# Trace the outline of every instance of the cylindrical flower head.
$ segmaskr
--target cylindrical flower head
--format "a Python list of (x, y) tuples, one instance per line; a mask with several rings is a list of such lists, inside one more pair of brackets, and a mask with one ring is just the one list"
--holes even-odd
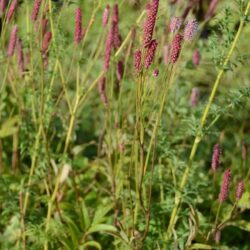
[(182, 24), (182, 18), (177, 17), (173, 17), (170, 22), (169, 28), (172, 33), (173, 33), (179, 30)]
[(15, 11), (16, 11), (18, 4), (18, 0), (13, 0), (11, 3), (11, 4), (8, 11), (6, 19), (8, 20), (6, 21), (10, 21), (11, 20), (13, 16)]
[(115, 24), (112, 20), (112, 24), (111, 26), (108, 34), (106, 40), (105, 50), (104, 57), (104, 61), (103, 68), (105, 72), (107, 72), (109, 68), (111, 55), (112, 49), (114, 38), (114, 32)]
[(114, 4), (113, 9), (112, 16), (112, 20), (113, 22), (118, 23), (119, 21), (119, 11), (118, 4)]
[(169, 61), (169, 47), (170, 46), (166, 45), (164, 47), (164, 55), (163, 53), (164, 63), (166, 65), (168, 65)]
[(237, 186), (236, 193), (236, 200), (240, 200), (243, 194), (244, 190), (244, 182), (242, 181), (240, 181)]
[(120, 81), (122, 80), (124, 71), (124, 66), (122, 61), (119, 61), (117, 65), (116, 74), (117, 76), (117, 80)]
[(229, 192), (230, 181), (231, 177), (231, 173), (230, 169), (227, 169), (224, 173), (223, 180), (221, 186), (219, 197), (219, 202), (222, 203), (228, 198)]
[(17, 51), (17, 61), (19, 70), (21, 74), (24, 72), (24, 60), (23, 47), (21, 39), (17, 39), (16, 47)]
[(36, 21), (37, 19), (37, 18), (40, 8), (42, 1), (43, 0), (35, 0), (32, 12), (31, 19), (32, 21)]
[(82, 15), (81, 10), (78, 6), (78, 8), (76, 8), (75, 13), (75, 29), (74, 40), (76, 44), (79, 44), (81, 42), (82, 36)]
[(43, 19), (42, 22), (42, 34), (43, 36), (46, 32), (48, 21), (48, 19)]
[(17, 34), (18, 30), (17, 26), (13, 26), (10, 36), (8, 47), (7, 53), (8, 57), (9, 57), (13, 56), (16, 45), (17, 39)]
[(216, 8), (219, 2), (219, 0), (211, 0), (211, 1), (208, 8), (207, 12), (205, 16), (205, 20), (207, 20), (213, 16)]
[(108, 104), (108, 102), (105, 90), (106, 88), (106, 79), (104, 76), (100, 79), (98, 87), (100, 96), (103, 103), (106, 108)]
[(147, 47), (150, 45), (153, 35), (153, 33), (156, 21), (158, 9), (159, 7), (159, 0), (152, 0), (152, 2), (150, 4), (150, 8), (148, 11), (147, 17), (145, 22), (144, 25), (143, 43), (144, 48), (145, 47)]
[(177, 60), (180, 54), (181, 48), (181, 44), (183, 39), (182, 35), (178, 34), (177, 33), (173, 39), (171, 46), (171, 53), (170, 57), (171, 61), (173, 64), (176, 63)]
[(0, 0), (0, 16), (3, 14), (6, 8), (7, 4), (6, 0)]
[(246, 142), (243, 142), (242, 145), (242, 158), (245, 162), (247, 158), (247, 154), (248, 148)]
[(148, 47), (145, 58), (144, 65), (145, 69), (148, 69), (152, 63), (154, 59), (155, 55), (155, 54), (157, 47), (158, 44), (156, 40), (152, 40)]
[(218, 168), (220, 163), (221, 148), (220, 144), (215, 144), (213, 150), (212, 160), (211, 167), (214, 173)]
[(197, 106), (199, 100), (199, 96), (200, 92), (198, 88), (194, 87), (192, 90), (190, 98), (190, 104), (193, 108)]
[(155, 77), (158, 77), (159, 73), (159, 70), (158, 69), (154, 69), (153, 74), (151, 74)]
[(102, 19), (102, 23), (104, 27), (106, 27), (108, 23), (109, 19), (110, 11), (110, 7), (111, 6), (107, 5), (104, 10)]
[(50, 32), (46, 32), (44, 36), (41, 50), (42, 53), (46, 53), (48, 49), (49, 45), (50, 42), (52, 37), (52, 33), (49, 31)]
[(198, 49), (195, 49), (194, 53), (193, 54), (192, 60), (194, 65), (197, 66), (200, 64), (200, 60), (201, 58), (200, 53)]
[(112, 22), (114, 34), (113, 35), (113, 45), (115, 49), (118, 49), (120, 47), (122, 39), (121, 40), (121, 36), (119, 32), (119, 26), (118, 28), (119, 20), (119, 11), (118, 6), (116, 3), (113, 7)]
[(198, 24), (196, 20), (194, 19), (190, 20), (186, 23), (184, 30), (184, 40), (187, 41), (191, 41), (195, 35), (198, 28)]
[(137, 49), (134, 54), (134, 67), (136, 72), (139, 73), (141, 71), (142, 65), (141, 61), (142, 59), (142, 55), (141, 50)]

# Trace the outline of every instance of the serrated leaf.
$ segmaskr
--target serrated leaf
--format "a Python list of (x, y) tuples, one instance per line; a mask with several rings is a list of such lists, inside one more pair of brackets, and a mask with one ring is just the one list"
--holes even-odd
[(109, 232), (117, 232), (117, 231), (116, 227), (112, 226), (113, 225), (103, 224), (95, 224), (97, 225), (92, 225), (89, 229), (87, 233), (87, 234), (91, 234), (91, 233), (104, 231)]

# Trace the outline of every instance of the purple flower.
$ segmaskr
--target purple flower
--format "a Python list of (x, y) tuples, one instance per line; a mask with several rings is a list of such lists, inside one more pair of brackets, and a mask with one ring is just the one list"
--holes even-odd
[(120, 82), (122, 80), (124, 71), (124, 66), (122, 61), (119, 61), (117, 64), (116, 73), (118, 82), (119, 81)]
[(7, 21), (10, 21), (11, 20), (13, 16), (15, 11), (16, 11), (18, 4), (18, 0), (14, 0), (12, 1), (7, 14), (7, 19), (6, 17)]

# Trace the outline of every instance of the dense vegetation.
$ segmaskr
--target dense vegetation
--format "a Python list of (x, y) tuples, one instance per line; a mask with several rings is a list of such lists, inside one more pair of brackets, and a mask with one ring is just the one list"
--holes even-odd
[(0, 0), (1, 37), (0, 42), (0, 249), (45, 249), (138, 249), (250, 249), (250, 171), (247, 147), (250, 143), (250, 79), (249, 62), (250, 56), (249, 39), (250, 33), (249, 18), (250, 0), (225, 1), (211, 0), (78, 0), (72, 1), (32, 0)]

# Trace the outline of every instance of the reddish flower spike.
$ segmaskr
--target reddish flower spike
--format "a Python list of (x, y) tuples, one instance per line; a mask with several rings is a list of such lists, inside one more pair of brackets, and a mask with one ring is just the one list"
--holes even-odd
[(148, 69), (151, 65), (153, 62), (155, 55), (155, 54), (157, 47), (158, 44), (156, 40), (152, 40), (148, 47), (145, 59), (144, 64), (145, 69)]
[(193, 40), (193, 36), (194, 37), (196, 33), (198, 28), (198, 24), (196, 20), (194, 19), (190, 20), (186, 23), (184, 30), (184, 39), (185, 41), (189, 41)]
[(221, 150), (221, 148), (220, 144), (215, 144), (213, 149), (212, 162), (211, 167), (214, 173), (219, 167), (220, 161)]
[(142, 54), (140, 50), (138, 49), (137, 49), (134, 54), (134, 67), (136, 72), (139, 73), (141, 71), (142, 65), (141, 61), (142, 59)]
[(78, 6), (78, 8), (76, 8), (75, 13), (75, 29), (74, 40), (76, 44), (79, 44), (81, 42), (82, 38), (82, 15), (81, 10)]
[(6, 19), (8, 20), (6, 21), (10, 21), (12, 18), (17, 8), (18, 4), (18, 0), (13, 0), (11, 3), (11, 4), (8, 11)]
[(229, 192), (230, 181), (231, 177), (231, 173), (230, 169), (227, 169), (224, 173), (223, 180), (221, 186), (219, 197), (219, 202), (222, 203), (228, 198)]
[(178, 34), (177, 33), (173, 39), (171, 46), (171, 53), (170, 58), (172, 63), (175, 64), (178, 59), (180, 54), (181, 48), (181, 44), (183, 39), (182, 35)]
[(31, 19), (33, 22), (37, 20), (37, 17), (41, 6), (42, 0), (35, 0), (32, 12)]
[(8, 57), (9, 57), (13, 56), (16, 45), (17, 40), (17, 36), (18, 30), (17, 26), (13, 26), (10, 36), (8, 47), (7, 53)]
[(201, 58), (200, 53), (198, 49), (195, 49), (194, 53), (193, 54), (192, 60), (194, 65), (197, 66), (200, 64), (200, 60)]
[(102, 23), (104, 27), (106, 27), (108, 23), (109, 19), (110, 11), (110, 7), (111, 6), (107, 5), (104, 10), (102, 19)]
[(100, 96), (103, 103), (106, 108), (108, 106), (108, 102), (105, 90), (106, 88), (106, 78), (104, 77), (103, 76), (99, 82), (99, 83), (98, 87)]
[(242, 181), (240, 181), (237, 186), (236, 193), (236, 200), (238, 200), (238, 202), (241, 198), (243, 194), (244, 190), (244, 182)]
[(52, 36), (52, 34), (50, 31), (45, 33), (42, 45), (42, 47), (41, 51), (43, 54), (47, 52), (48, 50), (49, 44), (51, 40)]
[(159, 7), (159, 0), (152, 0), (152, 2), (150, 3), (148, 11), (146, 20), (144, 24), (143, 44), (144, 47), (148, 47), (149, 46), (153, 36), (153, 33), (156, 21), (158, 9)]

